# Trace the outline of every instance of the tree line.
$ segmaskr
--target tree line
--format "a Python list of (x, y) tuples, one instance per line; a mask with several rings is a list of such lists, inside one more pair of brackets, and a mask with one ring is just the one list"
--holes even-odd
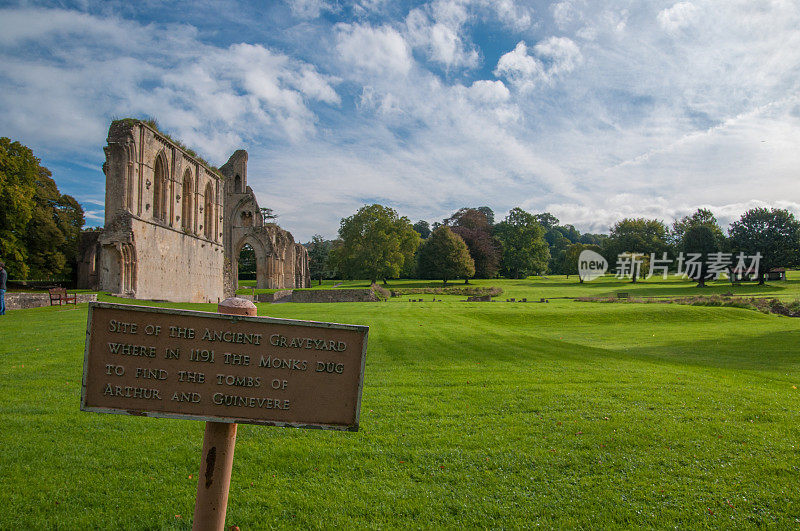
[(707, 265), (712, 257), (724, 256), (733, 261), (738, 255), (759, 256), (758, 270), (752, 273), (762, 284), (771, 268), (800, 266), (800, 224), (792, 213), (783, 209), (756, 208), (749, 210), (724, 233), (712, 212), (701, 209), (668, 225), (658, 219), (625, 218), (612, 226), (609, 234), (580, 233), (573, 225), (560, 225), (560, 220), (548, 212), (531, 213), (519, 208), (513, 208), (502, 221), (495, 223), (493, 210), (488, 207), (462, 208), (449, 217), (432, 225), (423, 220), (414, 223), (391, 208), (375, 204), (364, 206), (353, 215), (342, 219), (337, 240), (327, 240), (316, 234), (308, 245), (310, 276), (320, 282), (325, 278), (366, 278), (373, 282), (401, 277), (438, 279), (446, 282), (456, 279), (507, 277), (516, 278), (547, 274), (578, 275), (578, 258), (583, 250), (593, 250), (606, 259), (612, 272), (616, 272), (621, 256), (639, 256), (641, 270), (633, 270), (631, 277), (634, 282), (649, 269), (651, 257), (656, 257), (674, 271), (684, 255), (699, 258), (700, 267), (693, 268), (689, 276), (701, 285), (712, 276)]
[(18, 142), (2, 136), (0, 143), (0, 260), (4, 261), (10, 277), (18, 279), (61, 279), (71, 277), (76, 269), (79, 239), (84, 222), (84, 210), (72, 196), (60, 193), (50, 171), (44, 167), (30, 149)]
[[(563, 223), (549, 212), (533, 213), (514, 207), (503, 220), (496, 222), (493, 210), (487, 206), (462, 208), (440, 222), (412, 221), (388, 207), (376, 204), (363, 206), (354, 214), (341, 220), (337, 240), (326, 240), (317, 234), (308, 245), (311, 278), (366, 278), (373, 281), (403, 277), (427, 278), (444, 280), (505, 277), (514, 278), (545, 274), (577, 275), (580, 252), (591, 249), (604, 257), (614, 272), (622, 255), (640, 255), (643, 271), (648, 269), (652, 257), (674, 260), (683, 253), (700, 257), (703, 266), (695, 269), (692, 278), (702, 284), (712, 273), (705, 265), (711, 256), (759, 255), (758, 270), (753, 273), (762, 284), (771, 268), (800, 266), (800, 222), (786, 209), (752, 208), (724, 232), (711, 211), (702, 208), (668, 226), (658, 219), (626, 218), (612, 225), (609, 234), (580, 233), (573, 225)], [(0, 255), (13, 279), (45, 279), (70, 277), (77, 267), (79, 238), (84, 222), (84, 211), (74, 198), (59, 192), (51, 173), (28, 147), (2, 136), (0, 144)], [(277, 217), (269, 210), (267, 218)], [(636, 270), (631, 279), (637, 281)]]

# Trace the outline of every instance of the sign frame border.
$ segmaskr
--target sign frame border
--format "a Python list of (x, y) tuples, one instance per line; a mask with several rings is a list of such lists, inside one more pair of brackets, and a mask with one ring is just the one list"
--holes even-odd
[[(116, 414), (132, 416), (244, 424), (311, 429), (320, 429), (342, 431), (358, 431), (359, 425), (369, 326), (278, 318), (265, 316), (261, 317), (253, 317), (192, 310), (102, 302), (89, 302), (84, 353), (80, 411)], [(246, 321), (262, 323), (272, 323), (293, 326), (308, 326), (319, 328), (348, 330), (364, 333), (358, 382), (355, 419), (353, 424), (336, 424), (289, 422), (260, 420), (237, 417), (225, 417), (150, 411), (146, 410), (86, 406), (87, 380), (92, 319), (95, 308), (102, 308), (122, 310), (131, 310), (146, 313), (153, 313), (212, 318), (229, 321)]]

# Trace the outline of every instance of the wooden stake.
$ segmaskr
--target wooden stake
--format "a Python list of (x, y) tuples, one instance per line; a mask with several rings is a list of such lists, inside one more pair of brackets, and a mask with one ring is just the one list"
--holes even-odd
[[(237, 423), (206, 422), (198, 482), (193, 524), (193, 531), (220, 531), (224, 530), (237, 430)], [(218, 313), (232, 315), (256, 316), (256, 307), (252, 302), (234, 297), (226, 299), (218, 304)]]

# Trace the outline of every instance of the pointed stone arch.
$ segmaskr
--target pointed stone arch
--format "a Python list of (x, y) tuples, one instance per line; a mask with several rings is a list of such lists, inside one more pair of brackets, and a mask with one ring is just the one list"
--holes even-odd
[(238, 201), (233, 211), (234, 213), (231, 220), (236, 227), (259, 227), (262, 225), (260, 211), (257, 204), (251, 197), (247, 196)]
[(193, 186), (191, 170), (187, 168), (187, 169), (184, 173), (182, 187), (182, 202), (181, 217), (182, 227), (185, 232), (193, 233)]
[(129, 135), (125, 141), (124, 145), (125, 149), (124, 162), (125, 160), (125, 166), (123, 170), (123, 208), (133, 213), (134, 203), (134, 191), (135, 171), (136, 149), (136, 144), (132, 135)]
[[(239, 256), (243, 247), (247, 244), (255, 251), (256, 272), (256, 288), (261, 289), (266, 289), (270, 287), (267, 276), (267, 258), (271, 253), (271, 249), (268, 243), (252, 234), (248, 234), (240, 238), (235, 245), (231, 260), (232, 271), (234, 275), (238, 275), (238, 266)], [(235, 284), (238, 286), (238, 276)]]
[(214, 220), (215, 216), (214, 207), (214, 192), (210, 181), (206, 185), (204, 193), (204, 212), (203, 230), (206, 239), (213, 240), (214, 239)]
[(167, 212), (168, 180), (169, 171), (167, 158), (164, 150), (161, 150), (156, 157), (153, 166), (154, 175), (153, 176), (153, 207), (152, 214), (154, 219), (163, 222), (165, 221)]

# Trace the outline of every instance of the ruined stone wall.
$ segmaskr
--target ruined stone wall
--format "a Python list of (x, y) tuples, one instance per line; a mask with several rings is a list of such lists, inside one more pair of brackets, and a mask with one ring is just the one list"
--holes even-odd
[[(7, 310), (25, 309), (46, 307), (51, 305), (50, 297), (47, 292), (41, 293), (12, 292), (5, 294), (5, 302)], [(97, 293), (78, 293), (76, 296), (76, 303), (97, 302)], [(74, 293), (68, 290), (69, 295)]]
[(255, 252), (256, 264), (256, 288), (261, 289), (291, 289), (305, 286), (308, 276), (307, 252), (304, 247), (295, 243), (291, 233), (264, 219), (260, 207), (252, 190), (247, 184), (247, 152), (242, 149), (233, 154), (227, 163), (219, 169), (225, 177), (224, 196), (224, 215), (227, 223), (224, 233), (225, 254), (229, 259), (226, 265), (226, 293), (235, 294), (238, 275), (238, 259), (242, 248), (249, 244)]
[(291, 302), (300, 303), (327, 303), (350, 302), (376, 302), (379, 300), (371, 288), (363, 289), (347, 288), (349, 289), (315, 290), (294, 290), (292, 294)]
[[(105, 151), (106, 195), (105, 228), (98, 237), (94, 260), (98, 288), (115, 294), (143, 299), (165, 300), (179, 302), (216, 302), (224, 297), (223, 273), (224, 267), (222, 198), (223, 177), (214, 170), (147, 124), (134, 120), (122, 120), (112, 122)], [(90, 284), (91, 258), (84, 254), (87, 273), (81, 281)]]
[(95, 290), (99, 288), (98, 264), (101, 250), (99, 244), (100, 231), (85, 231), (80, 234), (78, 249), (78, 254), (79, 260), (77, 266), (77, 286), (87, 289)]
[(295, 279), (294, 286), (297, 288), (311, 288), (311, 282), (309, 268), (309, 263), (308, 250), (301, 244), (297, 243), (295, 246)]
[[(137, 254), (136, 259), (139, 276), (136, 292), (136, 298), (151, 300), (161, 300), (195, 302), (218, 302), (225, 298), (222, 284), (224, 259), (222, 246), (209, 242), (201, 241), (180, 231), (172, 230), (141, 220), (134, 220), (132, 227)], [(146, 278), (142, 279), (142, 272), (146, 272)]]
[(180, 302), (216, 302), (235, 293), (237, 285), (239, 252), (246, 243), (256, 250), (258, 287), (278, 289), (304, 287), (309, 283), (306, 249), (295, 243), (291, 234), (274, 224), (265, 223), (255, 196), (247, 184), (247, 151), (238, 150), (220, 170), (215, 169), (146, 123), (136, 120), (126, 119), (112, 122), (105, 150), (106, 197), (105, 226), (102, 232), (83, 236), (78, 287), (104, 290), (120, 296)]

